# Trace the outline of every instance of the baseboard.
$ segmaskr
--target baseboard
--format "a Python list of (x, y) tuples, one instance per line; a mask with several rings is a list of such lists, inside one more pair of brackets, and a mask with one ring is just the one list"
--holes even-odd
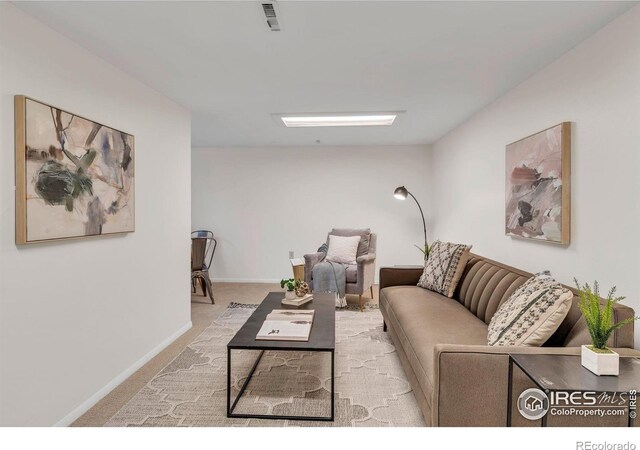
[(172, 334), (124, 371), (113, 379), (85, 401), (82, 403), (54, 425), (56, 427), (65, 427), (70, 425), (119, 385), (149, 361), (172, 343), (187, 331), (192, 328), (192, 322), (190, 321)]
[[(216, 282), (223, 283), (221, 282), (234, 283), (260, 283), (279, 284), (281, 279), (257, 279), (245, 278), (247, 279), (241, 278), (213, 278), (211, 282)], [(374, 281), (374, 284), (379, 284), (377, 277)]]
[(240, 278), (213, 278), (211, 282), (217, 282), (240, 283), (260, 283), (279, 284), (281, 279), (262, 279)]

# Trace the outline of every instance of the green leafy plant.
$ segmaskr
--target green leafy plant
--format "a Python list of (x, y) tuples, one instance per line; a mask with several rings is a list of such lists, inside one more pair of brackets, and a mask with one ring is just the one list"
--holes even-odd
[(610, 352), (606, 345), (609, 338), (614, 331), (619, 329), (640, 317), (632, 317), (614, 324), (613, 321), (613, 305), (625, 299), (625, 297), (615, 297), (616, 287), (612, 287), (607, 296), (604, 305), (601, 305), (600, 301), (599, 284), (595, 280), (592, 287), (587, 283), (581, 286), (577, 279), (573, 278), (579, 293), (579, 307), (585, 319), (586, 324), (592, 340), (592, 345), (591, 349), (600, 353), (606, 353)]
[(281, 279), (280, 284), (281, 288), (285, 288), (285, 286), (288, 291), (294, 291), (294, 289), (299, 288), (301, 284), (301, 280), (299, 280), (291, 278), (292, 279)]
[(429, 255), (430, 249), (429, 245), (425, 242), (424, 246), (422, 247), (416, 244), (413, 245), (420, 250), (423, 254), (424, 255), (424, 259), (427, 259)]

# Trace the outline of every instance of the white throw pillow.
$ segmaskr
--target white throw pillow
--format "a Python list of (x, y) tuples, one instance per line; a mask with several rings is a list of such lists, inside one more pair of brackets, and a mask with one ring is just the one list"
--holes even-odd
[(329, 235), (329, 243), (326, 260), (329, 261), (346, 264), (356, 264), (356, 258), (358, 246), (361, 238), (360, 236), (343, 237), (344, 236)]

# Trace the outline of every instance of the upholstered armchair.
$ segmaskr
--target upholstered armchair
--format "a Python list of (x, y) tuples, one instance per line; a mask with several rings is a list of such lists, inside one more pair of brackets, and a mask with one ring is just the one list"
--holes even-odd
[[(360, 308), (362, 311), (364, 306), (363, 295), (368, 289), (373, 299), (373, 287), (375, 272), (375, 268), (377, 237), (376, 233), (371, 233), (369, 229), (337, 229), (333, 228), (328, 234), (327, 239), (327, 246), (329, 242), (329, 235), (346, 236), (362, 236), (358, 249), (356, 264), (348, 265), (346, 269), (346, 294), (358, 295)], [(304, 255), (305, 263), (305, 280), (313, 291), (313, 268), (317, 263), (321, 261), (325, 254), (321, 252), (318, 252)]]

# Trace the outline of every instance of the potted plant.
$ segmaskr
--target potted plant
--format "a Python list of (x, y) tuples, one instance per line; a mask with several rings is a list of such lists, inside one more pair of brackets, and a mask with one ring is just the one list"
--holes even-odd
[(296, 287), (296, 283), (299, 283), (299, 280), (296, 280), (292, 278), (290, 279), (281, 279), (280, 284), (281, 288), (286, 289), (285, 292), (285, 298), (289, 300), (297, 298), (296, 297), (296, 295), (295, 291)]
[(592, 340), (592, 345), (582, 345), (581, 352), (581, 361), (583, 366), (597, 375), (619, 375), (619, 355), (607, 347), (607, 341), (613, 332), (634, 321), (638, 317), (632, 318), (613, 324), (613, 305), (626, 297), (615, 297), (616, 286), (610, 290), (603, 306), (600, 302), (599, 287), (597, 280), (593, 283), (593, 288), (586, 282), (582, 287), (574, 277), (579, 294), (579, 307), (583, 315)]

